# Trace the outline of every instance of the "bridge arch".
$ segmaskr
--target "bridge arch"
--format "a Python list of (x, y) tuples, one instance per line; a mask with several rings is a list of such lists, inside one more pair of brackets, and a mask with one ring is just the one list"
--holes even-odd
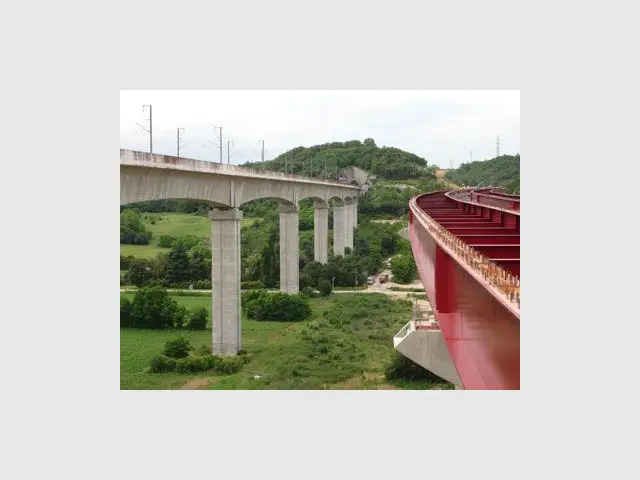
[(120, 206), (145, 201), (170, 199), (195, 200), (209, 203), (216, 206), (230, 207), (232, 198), (229, 182), (216, 182), (204, 175), (193, 172), (162, 169), (144, 169), (132, 167), (120, 166)]

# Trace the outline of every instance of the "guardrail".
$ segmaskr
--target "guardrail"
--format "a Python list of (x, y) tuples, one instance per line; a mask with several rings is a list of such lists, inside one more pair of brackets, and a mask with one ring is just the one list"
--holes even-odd
[(209, 173), (281, 180), (291, 180), (299, 182), (338, 186), (344, 188), (349, 188), (360, 191), (361, 187), (344, 182), (337, 181), (321, 180), (301, 175), (237, 166), (159, 154), (122, 149), (120, 149), (120, 165), (125, 165), (200, 172), (201, 173)]
[(394, 343), (394, 346), (396, 346), (410, 333), (414, 330), (413, 325), (413, 321), (409, 321), (398, 333), (394, 335), (393, 339)]
[(494, 293), (499, 294), (502, 300), (508, 302), (513, 309), (517, 306), (518, 314), (520, 307), (520, 279), (498, 265), (461, 240), (441, 226), (417, 205), (417, 196), (410, 199), (410, 206), (416, 216), (427, 228), (431, 233), (434, 239), (443, 249), (456, 258), (459, 263), (468, 267), (495, 289)]
[(454, 192), (450, 192), (446, 194), (450, 199), (465, 201), (480, 206), (489, 206), (498, 208), (502, 210), (514, 213), (519, 215), (520, 209), (520, 198), (509, 198), (483, 193), (478, 193), (474, 191), (465, 191), (457, 190)]

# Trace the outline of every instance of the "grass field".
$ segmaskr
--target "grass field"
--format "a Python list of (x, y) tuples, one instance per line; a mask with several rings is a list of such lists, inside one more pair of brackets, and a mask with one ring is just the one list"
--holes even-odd
[[(407, 388), (411, 389), (454, 388), (448, 383), (417, 382), (390, 383), (384, 379), (384, 368), (394, 354), (391, 338), (410, 318), (410, 302), (393, 300), (381, 294), (342, 294), (323, 299), (311, 299), (313, 315), (310, 320), (302, 322), (260, 322), (242, 319), (242, 348), (246, 350), (250, 360), (241, 371), (233, 375), (219, 376), (206, 372), (195, 374), (166, 373), (162, 374), (144, 373), (151, 359), (162, 352), (165, 341), (183, 335), (196, 348), (202, 345), (210, 347), (212, 333), (209, 325), (206, 331), (160, 331), (129, 329), (121, 329), (121, 389), (171, 389), (184, 388), (217, 389), (390, 389)], [(211, 296), (190, 297), (176, 295), (175, 300), (188, 308), (201, 305), (211, 312)], [(124, 296), (133, 297), (132, 293), (120, 293)]]
[[(124, 256), (132, 255), (137, 258), (152, 258), (161, 252), (168, 253), (170, 249), (158, 247), (157, 242), (158, 237), (165, 234), (176, 236), (181, 236), (192, 235), (210, 238), (211, 232), (211, 224), (208, 218), (200, 215), (179, 213), (142, 213), (144, 225), (152, 232), (153, 236), (150, 245), (130, 245), (120, 244), (120, 254)], [(257, 220), (256, 218), (244, 218), (242, 221), (242, 226), (249, 226)], [(150, 223), (153, 220), (155, 224)]]

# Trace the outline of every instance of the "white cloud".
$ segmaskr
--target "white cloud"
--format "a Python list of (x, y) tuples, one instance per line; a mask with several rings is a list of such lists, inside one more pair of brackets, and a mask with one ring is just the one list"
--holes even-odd
[(227, 140), (235, 141), (231, 148), (231, 162), (236, 163), (259, 159), (261, 146), (258, 140), (264, 140), (267, 160), (295, 146), (306, 146), (333, 141), (374, 138), (378, 145), (394, 146), (424, 157), (431, 163), (447, 166), (452, 159), (457, 164), (468, 161), (470, 149), (475, 160), (496, 156), (496, 134), (501, 136), (501, 153), (513, 154), (520, 151), (520, 91), (228, 91), (121, 91), (120, 140), (122, 148), (148, 150), (148, 136), (135, 123), (147, 125), (148, 111), (143, 112), (142, 104), (153, 104), (154, 152), (176, 154), (176, 127), (185, 127), (181, 156), (218, 161), (220, 151), (208, 142), (218, 142), (214, 126), (223, 125), (223, 155), (226, 163)]

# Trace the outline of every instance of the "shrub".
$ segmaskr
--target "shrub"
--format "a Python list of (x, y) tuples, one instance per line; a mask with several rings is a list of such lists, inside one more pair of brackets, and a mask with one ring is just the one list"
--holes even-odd
[(257, 308), (260, 299), (269, 294), (269, 293), (262, 289), (258, 289), (256, 290), (252, 290), (246, 291), (241, 294), (242, 311), (245, 313), (248, 318), (255, 318), (255, 309)]
[(124, 256), (120, 255), (120, 270), (126, 270), (129, 268), (130, 264), (131, 261), (135, 259), (133, 255)]
[(145, 259), (139, 259), (133, 258), (129, 260), (127, 275), (127, 281), (132, 285), (140, 287), (149, 283), (152, 279), (152, 275), (150, 262)]
[(177, 363), (175, 359), (164, 355), (154, 357), (151, 361), (151, 371), (154, 373), (162, 373), (171, 372), (176, 370)]
[(318, 289), (320, 292), (321, 296), (325, 297), (330, 295), (332, 291), (332, 287), (331, 282), (325, 279), (323, 279), (318, 282)]
[(120, 244), (148, 244), (152, 236), (151, 232), (144, 227), (141, 215), (137, 210), (125, 209), (120, 213)]
[(189, 354), (189, 352), (192, 348), (190, 342), (186, 340), (182, 337), (177, 338), (166, 342), (164, 347), (163, 354), (169, 357), (177, 359), (186, 358)]
[(208, 319), (208, 313), (206, 307), (196, 307), (188, 312), (187, 319), (184, 328), (191, 330), (204, 330), (206, 327)]
[(133, 319), (131, 313), (132, 308), (132, 304), (131, 300), (125, 297), (121, 297), (120, 302), (120, 327), (131, 327), (133, 324)]
[(173, 324), (174, 328), (178, 329), (185, 328), (189, 328), (184, 324), (186, 319), (188, 324), (188, 313), (187, 308), (182, 305), (177, 305), (176, 308), (173, 319)]
[(390, 380), (398, 379), (409, 380), (430, 380), (444, 383), (447, 382), (406, 357), (396, 352), (395, 353), (394, 357), (385, 369), (385, 377)]
[(175, 240), (175, 238), (170, 235), (166, 234), (165, 234), (158, 236), (158, 246), (161, 247), (166, 248), (170, 248), (172, 247)]
[(202, 356), (211, 355), (212, 349), (212, 347), (208, 345), (202, 345), (195, 350), (196, 355)]
[(286, 294), (280, 291), (275, 293), (263, 293), (249, 303), (250, 307), (246, 309), (248, 317), (257, 320), (284, 321), (301, 321), (311, 317), (311, 309), (307, 300), (299, 295)]
[(306, 286), (301, 290), (300, 295), (304, 297), (305, 298), (312, 298), (316, 297), (316, 294), (314, 290), (311, 286)]
[(204, 371), (210, 369), (209, 364), (206, 359), (206, 357), (198, 356), (192, 356), (179, 359), (176, 363), (176, 372), (181, 373), (192, 373)]
[(201, 290), (211, 290), (212, 288), (212, 284), (211, 280), (210, 280), (204, 279), (206, 280), (197, 280), (192, 283), (194, 289)]
[(174, 324), (174, 317), (178, 309), (177, 303), (171, 299), (164, 288), (160, 287), (146, 287), (137, 291), (134, 298), (131, 311), (131, 316), (133, 321), (131, 326), (138, 328), (143, 328), (162, 329), (173, 328)]
[(245, 362), (242, 357), (221, 357), (208, 354), (208, 355), (186, 357), (175, 361), (175, 371), (179, 373), (193, 373), (212, 370), (216, 373), (223, 374), (232, 374), (240, 371)]
[(244, 290), (264, 289), (264, 284), (260, 281), (244, 281), (246, 282), (241, 282), (241, 289)]

